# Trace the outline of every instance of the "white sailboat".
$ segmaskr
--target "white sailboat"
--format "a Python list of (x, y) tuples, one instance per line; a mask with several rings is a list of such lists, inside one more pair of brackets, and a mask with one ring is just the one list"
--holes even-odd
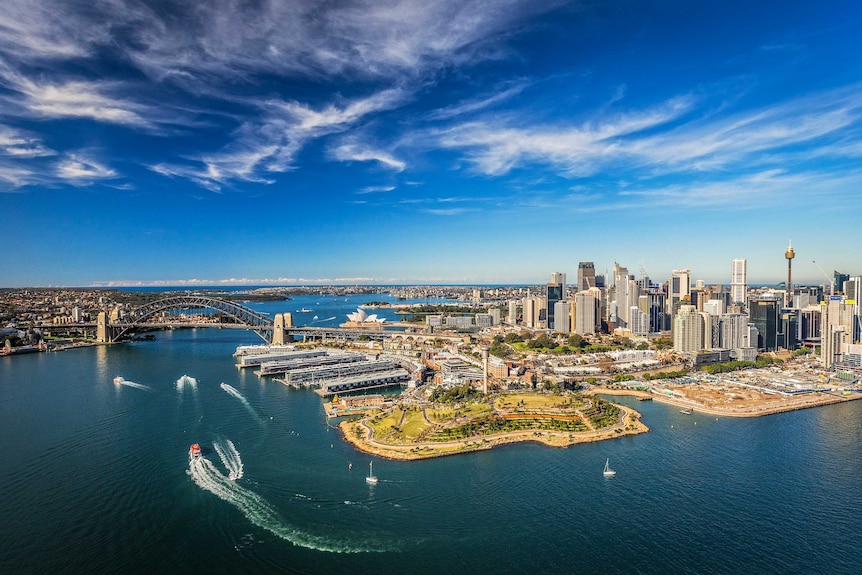
[(378, 479), (373, 473), (373, 462), (369, 462), (369, 474), (366, 478), (366, 483), (370, 485), (375, 485), (378, 483)]
[(609, 458), (608, 458), (604, 467), (603, 474), (603, 475), (607, 477), (613, 476), (617, 473), (614, 470), (610, 469), (609, 464)]

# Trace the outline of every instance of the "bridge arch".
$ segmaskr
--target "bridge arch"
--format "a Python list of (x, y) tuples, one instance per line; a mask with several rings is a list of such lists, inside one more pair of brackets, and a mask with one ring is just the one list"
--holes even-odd
[(126, 318), (111, 325), (114, 329), (113, 339), (117, 340), (126, 336), (160, 313), (169, 310), (210, 309), (221, 313), (234, 320), (235, 324), (244, 325), (253, 330), (267, 343), (271, 342), (273, 330), (273, 320), (262, 314), (235, 302), (205, 296), (193, 295), (175, 295), (150, 302), (131, 311)]

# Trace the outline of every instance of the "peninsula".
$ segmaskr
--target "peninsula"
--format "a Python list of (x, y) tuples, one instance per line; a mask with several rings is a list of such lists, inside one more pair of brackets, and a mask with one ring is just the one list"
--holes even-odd
[(414, 460), (471, 452), (514, 442), (533, 441), (556, 447), (566, 447), (574, 444), (597, 441), (647, 432), (648, 428), (642, 423), (638, 412), (594, 396), (570, 392), (554, 393), (533, 392), (503, 393), (485, 397), (473, 395), (467, 387), (452, 391), (426, 406), (401, 403), (388, 409), (373, 412), (360, 419), (342, 421), (339, 425), (345, 439), (361, 451), (389, 459)]

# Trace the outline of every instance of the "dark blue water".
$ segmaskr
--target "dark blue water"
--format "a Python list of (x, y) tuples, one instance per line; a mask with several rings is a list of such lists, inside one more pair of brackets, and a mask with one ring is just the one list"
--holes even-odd
[[(236, 369), (231, 355), (236, 345), (257, 343), (254, 332), (197, 329), (161, 333), (157, 341), (0, 358), (0, 573), (334, 573), (357, 572), (398, 573), (858, 573), (862, 558), (862, 401), (748, 420), (684, 415), (662, 403), (635, 403), (651, 433), (560, 450), (532, 444), (513, 445), (486, 452), (418, 462), (373, 461), (380, 483), (371, 488), (363, 481), (370, 458), (353, 450), (326, 422), (319, 398), (311, 392), (292, 390)], [(242, 463), (242, 476), (234, 482), (215, 448), (232, 442)], [(187, 448), (199, 441), (209, 464), (190, 467)], [(607, 480), (600, 473), (607, 457), (618, 474)], [(198, 381), (179, 390), (176, 381), (186, 373)], [(239, 398), (218, 386), (223, 381), (239, 391)], [(117, 374), (138, 386), (112, 383)]]

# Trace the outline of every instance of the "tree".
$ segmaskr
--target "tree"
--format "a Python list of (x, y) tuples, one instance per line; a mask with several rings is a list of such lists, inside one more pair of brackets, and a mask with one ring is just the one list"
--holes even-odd
[(568, 345), (575, 348), (579, 348), (583, 346), (584, 342), (583, 337), (579, 334), (571, 334), (568, 338)]

